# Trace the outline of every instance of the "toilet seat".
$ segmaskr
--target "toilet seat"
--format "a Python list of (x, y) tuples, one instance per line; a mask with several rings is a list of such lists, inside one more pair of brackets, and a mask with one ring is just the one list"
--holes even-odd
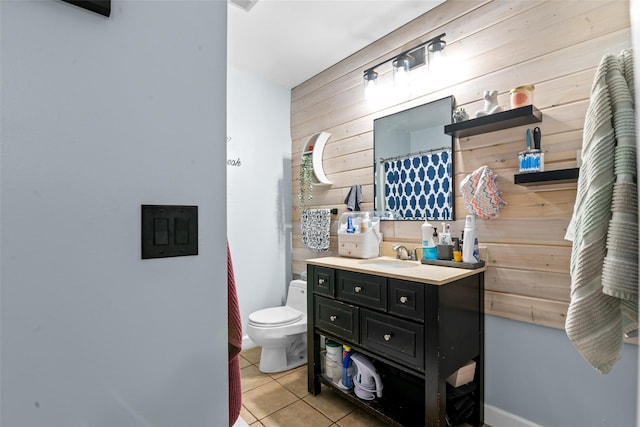
[(298, 322), (303, 317), (303, 313), (299, 312), (299, 311), (286, 306), (282, 306), (280, 307), (273, 307), (260, 310), (254, 312), (249, 315), (249, 323), (261, 327), (275, 327), (284, 326)]

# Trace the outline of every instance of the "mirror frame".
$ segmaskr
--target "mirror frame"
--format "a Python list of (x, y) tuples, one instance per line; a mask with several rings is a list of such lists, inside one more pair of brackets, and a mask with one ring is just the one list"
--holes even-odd
[[(373, 168), (374, 190), (374, 210), (380, 213), (381, 219), (395, 220), (424, 221), (426, 216), (402, 217), (386, 207), (386, 203), (381, 202), (378, 197), (380, 176), (378, 174), (380, 161), (395, 161), (405, 158), (414, 157), (421, 156), (421, 163), (422, 167), (426, 166), (424, 162), (430, 161), (424, 157), (433, 153), (448, 149), (450, 158), (448, 176), (450, 190), (446, 193), (450, 199), (449, 204), (449, 217), (437, 217), (432, 214), (425, 219), (429, 220), (450, 221), (455, 220), (454, 149), (454, 137), (444, 133), (444, 126), (451, 123), (454, 106), (454, 96), (450, 95), (395, 113), (375, 119), (373, 128), (374, 138), (373, 151), (374, 161)], [(422, 108), (428, 115), (428, 107), (447, 100), (447, 119), (442, 115), (443, 123), (434, 125), (422, 126), (411, 125), (412, 131), (434, 129), (441, 126), (441, 130), (443, 137), (443, 142), (430, 145), (420, 149), (402, 150), (387, 157), (385, 150), (385, 159), (379, 155), (381, 142), (380, 130), (376, 131), (376, 127), (385, 122), (395, 122), (400, 123), (407, 120), (408, 113), (414, 113)], [(444, 143), (444, 138), (448, 138), (448, 142)]]

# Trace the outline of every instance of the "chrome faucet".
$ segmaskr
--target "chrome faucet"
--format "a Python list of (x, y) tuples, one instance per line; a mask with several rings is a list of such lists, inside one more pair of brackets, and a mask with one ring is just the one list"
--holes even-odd
[(411, 257), (408, 250), (405, 246), (400, 245), (397, 245), (393, 246), (393, 251), (397, 253), (397, 258), (403, 260), (407, 260), (416, 259)]

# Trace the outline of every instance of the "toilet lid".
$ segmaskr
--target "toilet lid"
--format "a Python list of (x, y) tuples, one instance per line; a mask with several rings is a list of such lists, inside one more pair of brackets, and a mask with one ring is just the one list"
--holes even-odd
[(256, 325), (271, 326), (282, 326), (297, 322), (303, 317), (303, 313), (289, 307), (283, 306), (281, 307), (275, 307), (263, 309), (250, 314), (249, 317), (249, 322)]

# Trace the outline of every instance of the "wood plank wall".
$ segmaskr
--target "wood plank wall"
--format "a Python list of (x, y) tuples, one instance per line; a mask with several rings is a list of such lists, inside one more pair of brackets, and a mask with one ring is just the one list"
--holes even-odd
[[(291, 130), (292, 140), (292, 216), (293, 224), (292, 273), (306, 271), (305, 258), (337, 254), (336, 220), (332, 226), (330, 252), (319, 253), (305, 249), (302, 244), (297, 180), (302, 149), (309, 136), (321, 131), (332, 133), (323, 155), (324, 170), (332, 184), (328, 187), (315, 187), (306, 208), (338, 208), (340, 214), (346, 210), (344, 200), (352, 184), (361, 184), (363, 191), (363, 210), (373, 209), (373, 119), (450, 95), (473, 116), (482, 106), (482, 91), (498, 89), (500, 105), (509, 108), (509, 88), (525, 84), (535, 84), (535, 105), (543, 112), (542, 143), (547, 170), (576, 167), (576, 151), (581, 148), (582, 129), (593, 77), (601, 57), (631, 47), (629, 1), (455, 1), (449, 0), (438, 7), (298, 86), (292, 92)], [(481, 244), (487, 247), (489, 264), (486, 274), (486, 313), (562, 329), (569, 301), (570, 283), (569, 272), (570, 244), (563, 239), (571, 215), (576, 194), (576, 183), (524, 187), (512, 184), (517, 168), (517, 153), (524, 148), (525, 126), (454, 140), (456, 186), (464, 176), (482, 165), (488, 166), (499, 175), (497, 182), (508, 204), (496, 220), (478, 222), (478, 232)], [(386, 100), (376, 106), (364, 99), (363, 70), (445, 31), (449, 69), (434, 79), (424, 66), (413, 71), (413, 93), (404, 99)], [(385, 241), (420, 245), (420, 221), (384, 222), (382, 229)], [(460, 235), (466, 213), (459, 195), (455, 199), (456, 221), (452, 222), (453, 234)], [(379, 79), (388, 81), (392, 74), (386, 71)]]

